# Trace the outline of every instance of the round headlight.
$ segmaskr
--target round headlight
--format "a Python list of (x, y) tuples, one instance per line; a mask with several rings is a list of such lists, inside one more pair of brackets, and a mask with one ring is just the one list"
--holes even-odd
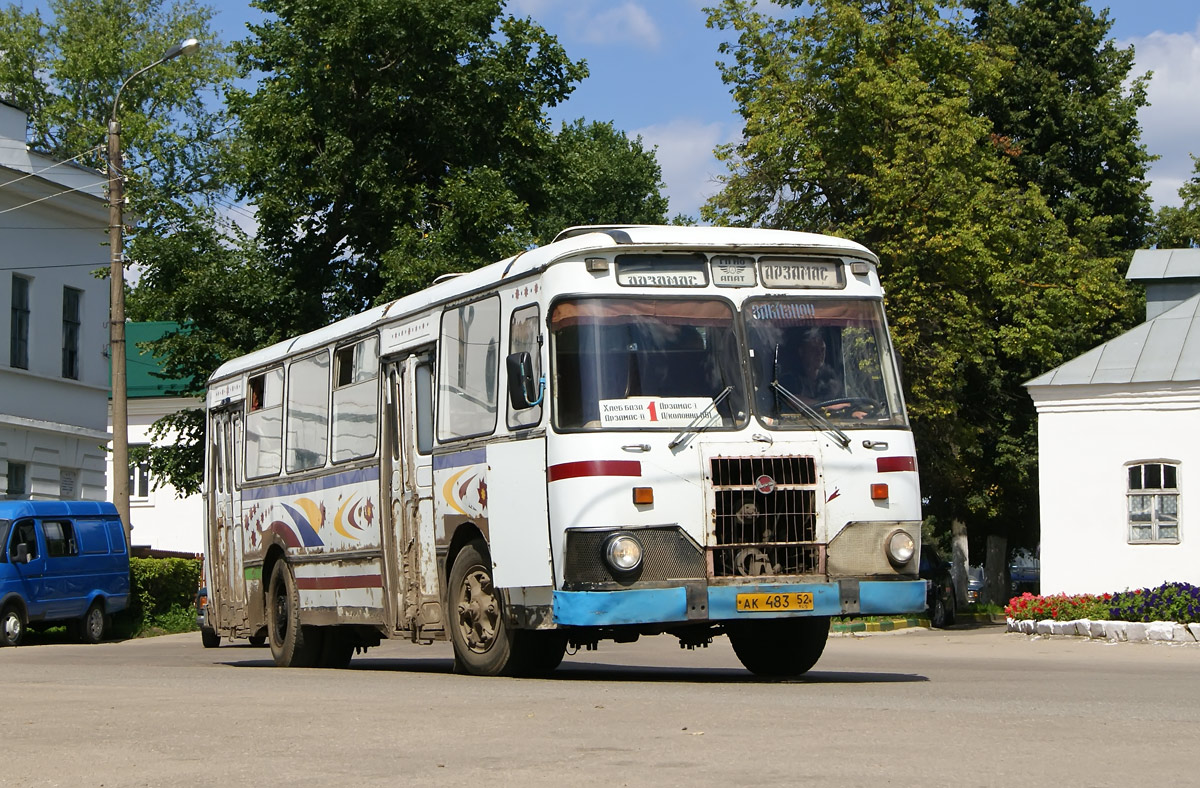
[(913, 557), (915, 553), (915, 544), (913, 539), (906, 531), (896, 530), (887, 539), (887, 552), (889, 560), (897, 566), (907, 564)]
[(604, 557), (611, 568), (618, 572), (630, 572), (637, 569), (641, 565), (642, 559), (642, 546), (636, 538), (628, 534), (615, 534), (607, 539), (604, 546)]

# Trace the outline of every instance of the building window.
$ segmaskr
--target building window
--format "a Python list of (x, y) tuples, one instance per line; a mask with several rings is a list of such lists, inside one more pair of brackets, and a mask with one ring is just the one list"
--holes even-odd
[(27, 468), (26, 464), (9, 461), (7, 464), (5, 496), (11, 498), (24, 498), (26, 495), (26, 482)]
[(63, 287), (62, 334), (62, 377), (72, 379), (79, 379), (79, 340), (81, 320), (80, 318), (82, 291), (68, 287)]
[(1179, 539), (1179, 506), (1178, 463), (1166, 461), (1154, 461), (1128, 464), (1128, 505), (1129, 539), (1130, 543), (1177, 543)]
[(151, 488), (148, 457), (149, 445), (145, 444), (129, 445), (130, 462), (129, 467), (129, 494), (131, 499), (145, 500), (149, 498)]
[(30, 311), (30, 280), (14, 274), (12, 278), (10, 340), (10, 367), (28, 370)]

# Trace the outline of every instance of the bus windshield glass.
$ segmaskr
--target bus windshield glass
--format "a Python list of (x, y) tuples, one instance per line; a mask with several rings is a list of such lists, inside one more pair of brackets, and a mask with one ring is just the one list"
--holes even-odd
[(756, 415), (765, 426), (776, 429), (820, 429), (829, 424), (845, 428), (868, 426), (904, 426), (906, 422), (880, 300), (793, 297), (749, 300), (743, 307), (753, 380)]
[(627, 298), (596, 297), (561, 300), (554, 305), (550, 320), (555, 382), (555, 421), (559, 429), (732, 429), (744, 426), (748, 418), (744, 383), (732, 306), (721, 299)]

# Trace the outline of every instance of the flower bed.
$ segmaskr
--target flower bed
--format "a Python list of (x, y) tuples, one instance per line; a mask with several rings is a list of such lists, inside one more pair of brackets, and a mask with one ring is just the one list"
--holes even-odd
[(1093, 594), (1037, 596), (1027, 593), (1012, 598), (1005, 609), (1005, 615), (1012, 620), (1034, 620), (1073, 621), (1078, 620), (1103, 621), (1107, 620), (1146, 623), (1160, 621), (1175, 622), (1179, 624), (1200, 624), (1200, 587), (1181, 582), (1164, 584), (1153, 589), (1142, 589), (1097, 595)]

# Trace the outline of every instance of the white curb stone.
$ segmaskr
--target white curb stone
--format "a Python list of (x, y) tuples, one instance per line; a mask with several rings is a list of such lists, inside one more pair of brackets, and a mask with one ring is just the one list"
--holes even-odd
[(1103, 628), (1105, 638), (1111, 641), (1124, 641), (1127, 639), (1126, 622), (1120, 621), (1105, 621)]
[(1092, 638), (1105, 639), (1105, 621), (1090, 621), (1088, 636)]
[(1035, 634), (1037, 630), (1037, 622), (1031, 619), (1025, 619), (1020, 622), (1020, 631), (1030, 635)]
[(1148, 624), (1137, 622), (1128, 622), (1126, 629), (1128, 642), (1145, 642), (1148, 638)]
[(1090, 629), (1091, 621), (1088, 619), (1080, 619), (1075, 621), (1074, 622), (1075, 630), (1074, 634), (1085, 637), (1090, 637)]
[(1193, 623), (1187, 625), (1187, 629), (1193, 639), (1200, 642), (1200, 624)]
[(1073, 636), (1076, 634), (1076, 628), (1074, 622), (1051, 621), (1051, 633), (1055, 635), (1062, 636), (1068, 635)]
[(1035, 630), (1037, 634), (1046, 635), (1052, 634), (1053, 620), (1045, 620), (1037, 621)]

